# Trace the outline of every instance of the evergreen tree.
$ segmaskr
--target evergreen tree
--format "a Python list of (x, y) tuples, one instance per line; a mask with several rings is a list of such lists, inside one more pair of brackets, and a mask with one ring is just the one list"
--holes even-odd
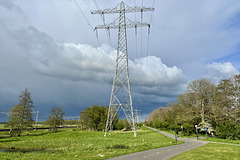
[(11, 133), (14, 131), (16, 131), (17, 135), (20, 136), (23, 129), (26, 129), (27, 127), (31, 127), (33, 123), (32, 114), (32, 108), (34, 108), (32, 99), (31, 98), (31, 94), (28, 90), (27, 88), (23, 91), (22, 91), (19, 97), (19, 102), (16, 106), (12, 107), (9, 113), (9, 119), (8, 126), (11, 126), (10, 134)]

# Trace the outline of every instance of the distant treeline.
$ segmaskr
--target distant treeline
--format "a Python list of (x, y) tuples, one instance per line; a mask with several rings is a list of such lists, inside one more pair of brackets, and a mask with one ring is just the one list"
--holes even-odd
[(174, 120), (176, 125), (177, 130), (180, 131), (183, 129), (185, 135), (195, 134), (196, 130), (195, 125), (197, 125), (198, 131), (203, 132), (206, 128), (208, 133), (213, 133), (217, 136), (221, 138), (236, 139), (240, 139), (240, 75), (236, 75), (228, 79), (222, 79), (216, 87), (211, 81), (207, 79), (203, 79), (195, 80), (188, 84), (185, 93), (179, 95), (177, 103), (169, 103), (167, 107), (161, 107), (151, 113), (148, 118), (146, 122), (149, 125), (153, 127), (158, 128), (165, 130), (174, 130)]
[[(91, 106), (93, 107), (88, 107), (83, 111), (80, 112), (80, 122), (79, 120), (80, 128), (81, 128), (85, 130), (91, 130), (104, 131), (106, 124), (108, 113), (108, 105), (107, 107), (95, 105)], [(127, 119), (122, 120), (121, 118), (119, 121), (117, 114), (113, 122), (113, 129), (118, 130), (123, 130), (121, 129), (129, 130), (130, 128), (130, 126), (127, 120)]]

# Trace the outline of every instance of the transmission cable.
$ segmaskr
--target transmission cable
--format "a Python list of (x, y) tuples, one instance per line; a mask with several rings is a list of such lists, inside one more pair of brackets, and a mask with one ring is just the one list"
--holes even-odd
[[(111, 47), (113, 48), (113, 47), (110, 35), (110, 31), (108, 28), (106, 31), (106, 36), (108, 37), (110, 44)], [(105, 57), (103, 53), (103, 51), (102, 53), (103, 57), (105, 63), (109, 74), (110, 76), (110, 78), (113, 82), (113, 79), (110, 73), (109, 67), (108, 66), (104, 57)], [(102, 48), (100, 44), (100, 41), (97, 33), (97, 29), (96, 31), (96, 36), (98, 43), (98, 44), (101, 49), (102, 52), (102, 49)], [(101, 16), (100, 14), (100, 16), (102, 20), (104, 25), (105, 25), (105, 21), (104, 14)], [(95, 4), (97, 10), (99, 10), (100, 9), (96, 1), (97, 0), (94, 0), (94, 4)]]
[(94, 29), (90, 23), (86, 16), (76, 1), (77, 0), (74, 0), (75, 3), (81, 13), (88, 24), (91, 28), (93, 31)]
[[(103, 56), (104, 62), (107, 68), (110, 79), (113, 80), (111, 75), (110, 72), (109, 68), (104, 57), (104, 55), (102, 47), (101, 47), (97, 32), (97, 29), (96, 31), (96, 36), (98, 44), (99, 47)], [(83, 16), (87, 23), (90, 27), (92, 30), (94, 35), (94, 29), (90, 23), (90, 22), (84, 13), (79, 5), (76, 0), (74, 0), (75, 3), (77, 7)], [(89, 9), (91, 8), (89, 7), (88, 7)]]
[[(145, 94), (145, 91), (146, 88), (145, 87), (147, 87), (147, 78), (148, 66), (149, 56), (149, 52), (150, 48), (149, 50), (150, 46), (150, 29), (149, 27), (148, 37), (147, 48), (147, 52), (146, 67), (146, 73), (145, 77), (144, 86), (145, 86), (143, 92), (144, 92), (143, 94)], [(150, 23), (150, 27), (152, 24), (153, 10), (151, 13)], [(153, 0), (152, 7), (153, 8), (154, 8), (155, 0)]]

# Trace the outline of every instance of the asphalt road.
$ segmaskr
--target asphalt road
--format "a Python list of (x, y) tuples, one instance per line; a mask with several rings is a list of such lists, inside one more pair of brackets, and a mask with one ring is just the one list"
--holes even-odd
[[(210, 142), (204, 141), (199, 141), (195, 138), (178, 138), (178, 140), (186, 142), (183, 144), (177, 145), (160, 148), (156, 149), (139, 152), (121, 156), (108, 159), (109, 160), (166, 160), (174, 156), (187, 151), (190, 150), (191, 150), (209, 143)], [(165, 135), (171, 138), (175, 139), (174, 135), (163, 132), (149, 127), (148, 128)]]

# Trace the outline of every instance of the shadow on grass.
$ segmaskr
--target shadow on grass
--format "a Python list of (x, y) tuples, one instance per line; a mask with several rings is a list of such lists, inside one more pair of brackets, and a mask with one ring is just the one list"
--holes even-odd
[(13, 142), (22, 140), (19, 138), (24, 137), (28, 137), (26, 136), (32, 137), (36, 137), (44, 135), (50, 133), (48, 132), (43, 132), (41, 133), (36, 133), (24, 134), (20, 136), (15, 136), (17, 135), (13, 136), (12, 136), (9, 134), (0, 135), (0, 142), (4, 142), (2, 143), (7, 142)]
[(3, 139), (0, 140), (1, 143), (5, 143), (8, 142), (6, 143), (11, 142), (19, 141), (19, 139), (9, 139), (10, 137)]
[(106, 149), (129, 149), (129, 146), (128, 146), (121, 144), (117, 144), (112, 146), (107, 146)]
[(52, 132), (45, 132), (43, 133), (34, 133), (23, 135), (24, 136), (33, 136), (33, 137), (45, 135), (50, 133)]

